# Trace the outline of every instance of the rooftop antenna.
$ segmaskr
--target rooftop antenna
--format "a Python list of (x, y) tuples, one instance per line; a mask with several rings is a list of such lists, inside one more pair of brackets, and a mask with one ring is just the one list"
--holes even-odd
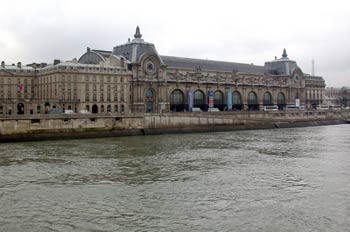
[(313, 58), (311, 62), (312, 64), (312, 76), (315, 76), (315, 62)]

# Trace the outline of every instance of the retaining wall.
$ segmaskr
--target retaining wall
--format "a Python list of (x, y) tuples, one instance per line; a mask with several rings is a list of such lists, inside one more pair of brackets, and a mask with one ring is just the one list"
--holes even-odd
[(143, 114), (115, 115), (38, 115), (7, 117), (0, 118), (0, 141), (17, 141), (74, 138), (85, 138), (115, 136), (138, 135), (175, 133), (186, 133), (252, 129), (266, 129), (305, 126), (313, 126), (345, 123), (349, 122), (350, 116), (350, 110), (338, 110), (336, 111), (312, 111), (252, 112), (245, 111), (231, 112), (213, 112), (183, 113)]

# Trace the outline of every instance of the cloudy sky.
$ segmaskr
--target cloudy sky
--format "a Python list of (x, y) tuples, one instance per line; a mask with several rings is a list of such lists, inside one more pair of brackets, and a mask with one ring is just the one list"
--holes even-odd
[(109, 50), (133, 37), (138, 24), (145, 41), (154, 43), (159, 53), (165, 55), (221, 60), (262, 65), (267, 61), (281, 56), (283, 48), (286, 48), (289, 58), (296, 61), (305, 73), (311, 73), (311, 60), (315, 59), (315, 73), (324, 77), (328, 86), (350, 86), (350, 2), (343, 0), (322, 1), (302, 0), (285, 1), (281, 0), (218, 0), (214, 1), (186, 0), (167, 1), (163, 0), (132, 0), (128, 1), (110, 0), (89, 1), (85, 0), (22, 0), (0, 0), (0, 60), (11, 63), (51, 62), (55, 59), (68, 60), (82, 56), (88, 46), (94, 49)]

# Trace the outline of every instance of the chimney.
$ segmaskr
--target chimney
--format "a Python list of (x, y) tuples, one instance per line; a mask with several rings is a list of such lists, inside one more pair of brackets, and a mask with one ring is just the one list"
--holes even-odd
[(5, 68), (5, 61), (2, 61), (1, 63), (1, 67), (4, 68)]
[(54, 65), (56, 65), (60, 63), (60, 60), (59, 59), (55, 59), (54, 61)]
[(21, 68), (21, 62), (18, 62), (17, 65), (18, 68)]

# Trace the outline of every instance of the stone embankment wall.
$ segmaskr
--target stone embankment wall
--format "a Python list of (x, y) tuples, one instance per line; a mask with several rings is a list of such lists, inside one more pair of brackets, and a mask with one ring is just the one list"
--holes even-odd
[(31, 140), (54, 139), (96, 137), (135, 135), (174, 133), (203, 132), (232, 130), (255, 129), (280, 128), (285, 127), (311, 126), (346, 123), (350, 121), (350, 110), (338, 110), (334, 111), (300, 111), (268, 112), (223, 112), (181, 113), (151, 114), (107, 115), (81, 115), (77, 114), (69, 115), (37, 115), (9, 117), (4, 117), (0, 118), (0, 141), (16, 141)]

